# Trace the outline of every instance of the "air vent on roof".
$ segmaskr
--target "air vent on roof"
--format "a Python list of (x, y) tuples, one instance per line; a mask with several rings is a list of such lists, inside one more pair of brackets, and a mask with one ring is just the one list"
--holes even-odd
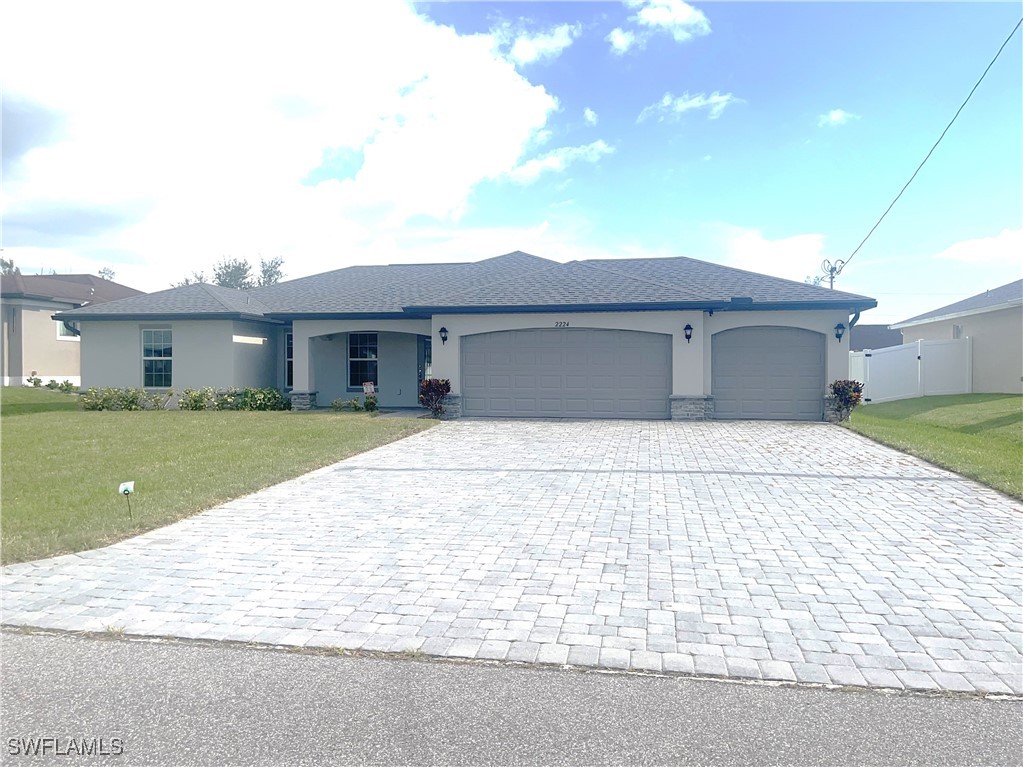
[(731, 304), (752, 304), (753, 300), (751, 297), (734, 296), (729, 299)]

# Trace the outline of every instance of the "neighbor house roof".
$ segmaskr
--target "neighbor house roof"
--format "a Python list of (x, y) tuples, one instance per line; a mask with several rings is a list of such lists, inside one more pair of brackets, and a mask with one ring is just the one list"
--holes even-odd
[(0, 278), (0, 296), (7, 299), (21, 298), (72, 304), (77, 306), (101, 303), (133, 296), (144, 295), (141, 291), (89, 274), (39, 275), (6, 274)]
[(63, 313), (78, 319), (126, 319), (133, 316), (162, 317), (242, 315), (275, 320), (317, 317), (362, 316), (403, 318), (426, 317), (436, 312), (635, 310), (666, 308), (734, 309), (839, 308), (855, 311), (877, 305), (873, 299), (685, 258), (594, 260), (558, 263), (518, 251), (476, 262), (349, 267), (243, 292), (199, 284), (160, 292), (98, 308)]
[(60, 317), (78, 320), (91, 319), (127, 319), (142, 315), (152, 319), (181, 319), (185, 317), (196, 319), (263, 319), (269, 308), (245, 291), (201, 283), (195, 283), (149, 294), (139, 295), (99, 305), (92, 305), (60, 313)]
[(1023, 279), (1021, 279), (931, 311), (894, 324), (890, 327), (897, 329), (920, 324), (1008, 308), (1014, 306), (1023, 305)]
[(865, 349), (878, 349), (901, 345), (903, 341), (901, 331), (892, 329), (888, 325), (874, 324), (857, 324), (849, 328), (849, 351), (861, 351)]

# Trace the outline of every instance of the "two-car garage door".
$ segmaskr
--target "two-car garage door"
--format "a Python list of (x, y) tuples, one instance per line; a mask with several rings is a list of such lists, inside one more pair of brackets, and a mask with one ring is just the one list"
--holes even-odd
[(671, 386), (671, 336), (663, 334), (617, 330), (560, 328), (490, 332), (461, 338), (462, 414), (467, 416), (615, 418), (664, 419), (668, 417)]

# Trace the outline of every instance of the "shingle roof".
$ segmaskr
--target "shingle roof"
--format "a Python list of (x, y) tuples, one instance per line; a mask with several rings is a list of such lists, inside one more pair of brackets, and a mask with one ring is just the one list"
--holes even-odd
[(685, 258), (590, 260), (561, 264), (518, 251), (478, 262), (348, 267), (244, 292), (199, 283), (66, 313), (77, 318), (110, 319), (133, 316), (261, 316), (271, 319), (324, 315), (357, 314), (410, 316), (427, 315), (436, 309), (479, 311), (491, 306), (498, 310), (550, 308), (564, 310), (602, 308), (734, 308), (841, 307), (860, 309), (877, 305), (873, 299)]
[(849, 351), (861, 351), (865, 349), (879, 349), (903, 344), (902, 331), (891, 329), (887, 325), (873, 324), (857, 324), (849, 328)]
[(945, 316), (967, 312), (974, 312), (1015, 302), (1023, 302), (1023, 279), (1016, 281), (931, 311), (894, 324), (892, 327), (897, 328), (910, 323), (917, 323), (924, 320), (938, 319)]
[(548, 260), (520, 252), (514, 252), (505, 255), (470, 263), (418, 264), (350, 267), (253, 290), (252, 294), (270, 307), (270, 312), (276, 314), (352, 313), (402, 313), (405, 306), (422, 302), (444, 293), (519, 276), (555, 264)]
[(603, 306), (609, 307), (670, 305), (698, 307), (730, 304), (733, 299), (749, 299), (750, 307), (788, 304), (818, 306), (846, 306), (863, 309), (875, 306), (877, 302), (867, 297), (823, 288), (682, 257), (675, 258), (588, 260), (559, 264), (505, 281), (467, 289), (463, 288), (438, 298), (434, 303), (409, 307), (425, 310), (472, 308)]
[(13, 274), (0, 277), (0, 294), (5, 298), (34, 298), (78, 305), (100, 303), (143, 294), (139, 290), (89, 274), (35, 275)]
[(182, 315), (223, 316), (263, 316), (268, 308), (247, 292), (201, 283), (194, 283), (189, 285), (131, 297), (98, 305), (91, 305), (61, 313), (62, 317), (81, 319), (108, 317), (128, 317), (140, 315), (173, 316)]

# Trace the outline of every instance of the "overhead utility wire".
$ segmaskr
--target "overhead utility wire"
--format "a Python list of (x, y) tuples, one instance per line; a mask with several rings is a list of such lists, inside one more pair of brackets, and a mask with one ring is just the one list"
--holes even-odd
[(1023, 23), (1022, 17), (1006, 38), (985, 70), (927, 154), (908, 180), (878, 220), (849, 257), (843, 261), (839, 260), (833, 264), (826, 259), (821, 266), (825, 274), (829, 275), (832, 288), (835, 278), (859, 251), (878, 227), (918, 174), (954, 123), (987, 75), (1009, 42)]

